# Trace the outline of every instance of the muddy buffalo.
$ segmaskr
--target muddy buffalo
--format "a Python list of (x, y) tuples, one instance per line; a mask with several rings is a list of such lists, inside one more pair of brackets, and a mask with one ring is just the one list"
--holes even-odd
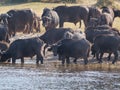
[(1, 57), (0, 62), (4, 62), (11, 58), (12, 58), (12, 63), (15, 63), (16, 61), (16, 59), (21, 59), (21, 63), (24, 63), (24, 57), (34, 57), (32, 56), (36, 55), (36, 63), (39, 63), (40, 60), (42, 65), (43, 63), (43, 58), (42, 53), (43, 41), (38, 38), (30, 38), (28, 39), (19, 39), (12, 42), (9, 47), (7, 51), (1, 54)]

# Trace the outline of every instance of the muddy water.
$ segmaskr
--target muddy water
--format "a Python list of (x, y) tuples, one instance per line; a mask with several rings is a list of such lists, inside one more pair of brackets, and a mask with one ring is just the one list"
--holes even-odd
[(15, 65), (13, 65), (10, 63), (0, 64), (0, 90), (120, 90), (120, 65), (118, 62), (115, 66), (110, 63), (97, 64), (97, 63), (85, 65), (81, 64), (74, 64), (66, 65), (62, 66), (60, 61), (48, 61), (46, 60), (43, 65), (36, 65), (34, 60), (27, 60), (26, 59), (25, 64), (21, 65), (19, 59)]

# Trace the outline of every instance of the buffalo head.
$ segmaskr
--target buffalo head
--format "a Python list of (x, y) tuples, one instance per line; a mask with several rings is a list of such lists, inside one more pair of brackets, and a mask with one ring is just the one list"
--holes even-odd
[(7, 14), (1, 14), (0, 17), (0, 22), (3, 22), (3, 24), (8, 24), (8, 18), (11, 18), (11, 16)]

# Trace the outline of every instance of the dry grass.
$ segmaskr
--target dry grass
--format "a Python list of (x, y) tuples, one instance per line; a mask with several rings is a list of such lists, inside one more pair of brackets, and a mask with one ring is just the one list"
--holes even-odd
[[(36, 2), (32, 3), (27, 3), (23, 4), (11, 5), (1, 6), (0, 9), (0, 14), (3, 13), (5, 13), (11, 9), (19, 9), (30, 8), (34, 10), (37, 14), (39, 16), (41, 16), (42, 12), (45, 7), (52, 8), (53, 8), (60, 5), (66, 5), (63, 3), (45, 3)], [(76, 27), (73, 23), (66, 23), (65, 22), (64, 27), (69, 27), (74, 29), (78, 29), (79, 25), (79, 22)], [(120, 22), (120, 18), (116, 18), (114, 22), (113, 27), (114, 27), (120, 30), (120, 24), (119, 26)], [(95, 1), (97, 0), (91, 0), (93, 1), (89, 0), (86, 0), (86, 3), (85, 1), (81, 2), (82, 4), (81, 5), (88, 5), (86, 6), (91, 5), (97, 2)], [(68, 6), (75, 5), (80, 5), (80, 2), (79, 4), (67, 4)], [(84, 25), (82, 22), (82, 28), (81, 28), (83, 32), (84, 30)], [(45, 31), (44, 26), (43, 28), (41, 24), (41, 30), (44, 31)]]

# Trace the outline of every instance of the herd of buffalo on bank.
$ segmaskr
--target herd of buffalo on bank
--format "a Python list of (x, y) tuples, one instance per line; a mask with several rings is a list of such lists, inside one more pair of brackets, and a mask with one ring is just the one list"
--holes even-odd
[[(44, 8), (41, 17), (40, 17), (31, 9), (19, 9), (21, 10), (15, 9), (9, 10), (8, 12), (0, 14), (0, 58), (0, 62), (11, 61), (10, 59), (12, 58), (12, 63), (16, 63), (16, 59), (21, 59), (21, 63), (24, 63), (24, 57), (29, 57), (31, 58), (36, 55), (36, 63), (39, 63), (39, 60), (43, 65), (43, 62), (46, 50), (48, 51), (52, 51), (54, 56), (58, 55), (58, 59), (62, 61), (62, 65), (66, 62), (68, 65), (70, 62), (70, 57), (74, 58), (73, 62), (77, 64), (77, 59), (81, 58), (84, 59), (84, 63), (87, 64), (89, 60), (88, 59), (90, 52), (98, 61), (100, 63), (102, 62), (102, 58), (104, 53), (108, 53), (108, 60), (110, 60), (111, 56), (111, 54), (114, 54), (114, 58), (112, 62), (114, 64), (118, 59), (118, 52), (120, 49), (120, 34), (118, 29), (112, 27), (113, 22), (116, 17), (120, 17), (120, 10), (105, 6), (101, 8), (90, 6), (66, 6), (62, 5), (64, 6), (58, 6), (52, 9), (46, 8)], [(45, 28), (46, 32), (38, 37), (34, 37), (25, 39), (18, 39), (12, 42), (11, 43), (10, 38), (15, 36), (16, 32), (31, 33), (35, 30), (36, 32), (40, 32), (40, 23), (42, 20), (42, 24)], [(81, 27), (81, 21), (82, 19), (85, 27), (85, 29), (83, 33), (79, 28), (78, 30), (74, 30), (71, 28), (64, 28), (64, 22), (70, 22), (75, 24), (75, 25), (79, 22), (80, 26), (78, 27)]]

